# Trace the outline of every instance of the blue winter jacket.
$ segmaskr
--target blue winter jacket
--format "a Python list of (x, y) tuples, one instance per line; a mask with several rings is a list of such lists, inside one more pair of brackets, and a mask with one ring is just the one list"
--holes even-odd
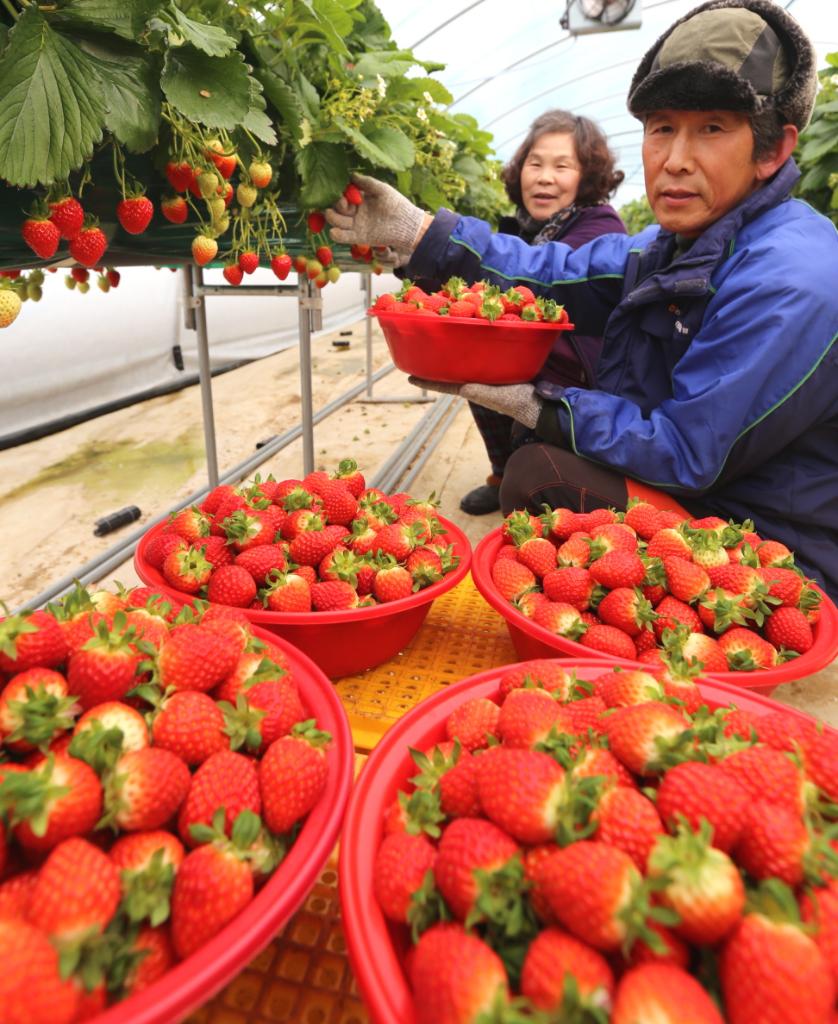
[(753, 520), (759, 533), (782, 541), (795, 551), (797, 563), (838, 598), (838, 237), (832, 222), (789, 194), (800, 173), (790, 158), (774, 177), (710, 227), (684, 253), (676, 254), (676, 237), (655, 225), (636, 236), (605, 235), (575, 250), (557, 242), (534, 248), (513, 237), (493, 234), (486, 222), (440, 211), (408, 265), (408, 272), (444, 279), (454, 274), (473, 280), (483, 277), (505, 286), (518, 281), (565, 304), (580, 333), (604, 335), (597, 391), (540, 385), (548, 407), (539, 422), (539, 432), (548, 440), (676, 496), (692, 513)]

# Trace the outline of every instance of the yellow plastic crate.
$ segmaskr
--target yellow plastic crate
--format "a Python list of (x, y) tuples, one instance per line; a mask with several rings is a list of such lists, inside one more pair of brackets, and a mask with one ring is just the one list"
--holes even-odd
[(476, 589), (469, 574), (460, 584), (434, 602), (422, 627), (402, 653), (381, 665), (354, 676), (348, 676), (336, 682), (336, 689), (348, 714), (356, 749), (370, 751), (392, 724), (422, 700), (442, 688), (467, 676), (517, 660), (503, 618), (488, 605)]

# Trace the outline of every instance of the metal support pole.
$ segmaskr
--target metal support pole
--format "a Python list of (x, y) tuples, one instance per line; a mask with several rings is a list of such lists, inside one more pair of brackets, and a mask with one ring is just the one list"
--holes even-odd
[(314, 471), (313, 416), (313, 393), (311, 360), (312, 284), (304, 274), (299, 274), (299, 361), (301, 405), (301, 421), (303, 433), (303, 469), (304, 475)]
[[(373, 363), (372, 344), (372, 319), (368, 314), (365, 319), (366, 368), (367, 386), (367, 398), (372, 398), (373, 391), (372, 386), (372, 367)], [(365, 296), (365, 307), (368, 311), (372, 304), (372, 290), (371, 273), (361, 274), (362, 286)]]
[(184, 327), (187, 330), (196, 330), (195, 313), (195, 308), (191, 269), (191, 264), (181, 268), (182, 296)]
[(200, 293), (203, 286), (203, 270), (199, 267), (193, 267), (193, 292), (198, 292), (199, 296), (193, 300), (197, 334), (197, 345), (204, 430), (205, 447), (209, 487), (217, 486), (219, 478), (212, 394), (212, 381), (210, 364), (206, 309), (206, 300)]

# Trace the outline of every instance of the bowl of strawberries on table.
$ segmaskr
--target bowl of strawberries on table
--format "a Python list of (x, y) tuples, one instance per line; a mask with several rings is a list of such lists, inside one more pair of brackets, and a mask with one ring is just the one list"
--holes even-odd
[(693, 518), (640, 501), (622, 513), (607, 508), (584, 513), (546, 507), (541, 517), (516, 510), (475, 548), (472, 571), (475, 585), (487, 601), (503, 616), (519, 657), (538, 657), (558, 653), (579, 657), (596, 656), (656, 665), (665, 654), (680, 658), (701, 675), (770, 693), (778, 684), (804, 678), (827, 667), (838, 654), (838, 611), (827, 595), (794, 564), (794, 555), (785, 545), (755, 533), (752, 523), (737, 524), (715, 517)]
[(244, 486), (221, 485), (212, 490), (200, 505), (184, 509), (147, 532), (136, 549), (135, 565), (140, 578), (148, 585), (180, 601), (203, 599), (210, 603), (241, 608), (250, 622), (284, 637), (311, 657), (331, 679), (350, 675), (386, 661), (404, 648), (421, 626), (434, 599), (455, 586), (468, 572), (472, 553), (467, 539), (457, 526), (439, 515), (434, 500), (415, 500), (405, 493), (387, 495), (366, 483), (354, 460), (346, 459), (333, 474), (318, 470), (301, 479), (259, 480)]
[(838, 890), (832, 841), (838, 796), (838, 734), (809, 716), (724, 682), (689, 681), (659, 667), (566, 658), (532, 660), (483, 672), (435, 694), (395, 723), (374, 749), (353, 790), (341, 840), (340, 887), (343, 918), (351, 964), (374, 1024), (435, 1024), (439, 1021), (516, 1020), (738, 1024), (801, 1020), (832, 1024), (838, 981), (834, 939), (838, 925)]
[(532, 379), (543, 366), (559, 333), (574, 329), (566, 310), (552, 300), (537, 296), (525, 285), (516, 285), (503, 291), (496, 285), (481, 281), (468, 286), (462, 279), (453, 277), (438, 291), (430, 293), (406, 280), (398, 293), (387, 293), (378, 297), (368, 313), (377, 318), (396, 366), (403, 371), (428, 380), (498, 384), (520, 383)]
[(353, 775), (353, 748), (346, 715), (331, 683), (314, 663), (283, 639), (252, 626), (238, 608), (178, 605), (143, 586), (120, 592), (76, 590), (50, 609), (0, 618), (0, 952), (6, 967), (0, 980), (0, 1019), (34, 1024), (69, 1024), (94, 1018), (98, 1024), (161, 1024), (182, 1018), (205, 1002), (262, 950), (303, 901), (336, 842)]

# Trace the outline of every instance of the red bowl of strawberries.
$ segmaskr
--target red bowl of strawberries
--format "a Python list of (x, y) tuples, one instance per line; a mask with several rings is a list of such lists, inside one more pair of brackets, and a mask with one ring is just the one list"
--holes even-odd
[(527, 287), (517, 286), (502, 293), (498, 288), (481, 281), (467, 289), (463, 280), (453, 278), (442, 289), (429, 295), (419, 288), (408, 283), (397, 296), (389, 293), (379, 297), (368, 314), (377, 317), (395, 365), (402, 371), (424, 379), (462, 383), (511, 384), (531, 380), (542, 367), (560, 333), (574, 329), (564, 309), (551, 300), (537, 299)]
[[(827, 1021), (835, 996), (834, 957), (830, 963), (830, 930), (838, 921), (838, 889), (834, 880), (807, 896), (800, 857), (780, 869), (792, 906), (797, 898), (810, 930), (769, 929), (759, 955), (746, 955), (762, 920), (745, 908), (741, 871), (759, 879), (777, 878), (777, 859), (765, 856), (759, 841), (766, 820), (781, 818), (795, 834), (805, 834), (801, 793), (804, 780), (834, 798), (837, 788), (822, 751), (838, 755), (838, 735), (802, 713), (722, 682), (687, 683), (681, 711), (661, 701), (655, 680), (626, 663), (617, 671), (594, 658), (537, 660), (490, 670), (441, 690), (394, 724), (370, 756), (353, 790), (343, 832), (339, 870), (343, 922), (353, 970), (374, 1024), (423, 1024), (456, 1018), (455, 1004), (475, 1015), (497, 1000), (496, 1011), (513, 997), (565, 1020), (565, 969), (573, 973), (580, 998), (607, 1020), (680, 1019), (686, 1001), (705, 1010), (694, 1018), (722, 1024), (718, 1010), (690, 966), (720, 957), (725, 1019), (735, 1022), (762, 1019), (767, 1008), (805, 989), (813, 1005), (812, 1019)], [(638, 893), (674, 854), (690, 839), (716, 867), (714, 893), (724, 891), (719, 872), (730, 876), (731, 899), (703, 921), (692, 920), (675, 884), (659, 893), (669, 916), (641, 914), (670, 960), (661, 974), (645, 939), (611, 927), (606, 900), (624, 898), (623, 880)], [(673, 751), (698, 720), (731, 746), (715, 750), (717, 765), (690, 761), (665, 770), (651, 763), (643, 735), (664, 736)], [(478, 905), (473, 877), (521, 860), (495, 887), (517, 930), (507, 938), (503, 915), (492, 916), (501, 900)], [(595, 810), (589, 822), (553, 813), (577, 792)], [(434, 807), (435, 831), (407, 830), (407, 820)], [(627, 1005), (646, 987), (647, 1010), (626, 1016)], [(817, 894), (831, 923), (813, 927)], [(411, 910), (411, 897), (421, 886), (426, 918)], [(655, 1006), (670, 987), (682, 1005)], [(712, 848), (700, 828), (705, 815), (712, 827)], [(619, 952), (623, 939), (635, 940), (628, 960)], [(801, 752), (803, 769), (787, 758), (792, 748)], [(683, 813), (695, 840), (677, 825)], [(440, 925), (440, 900), (451, 918)], [(560, 831), (581, 827), (583, 839)], [(796, 986), (800, 969), (806, 972), (805, 987)], [(412, 936), (407, 914), (421, 937)], [(782, 1019), (796, 1018), (792, 1005)], [(602, 742), (586, 745), (595, 732)], [(470, 914), (470, 931), (460, 924)], [(646, 793), (656, 787), (656, 803)]]
[[(717, 520), (688, 528), (676, 512), (658, 512), (660, 528), (644, 538), (629, 523), (642, 521), (639, 514), (626, 513), (624, 524), (619, 513), (604, 509), (582, 516), (562, 508), (545, 513), (545, 522), (567, 521), (550, 540), (529, 537), (529, 530), (544, 530), (543, 521), (524, 512), (512, 513), (511, 520), (482, 539), (474, 551), (472, 574), (476, 587), (491, 606), (503, 616), (516, 651), (521, 657), (592, 656), (656, 664), (664, 648), (701, 665), (701, 676), (770, 694), (777, 685), (802, 679), (827, 667), (838, 655), (838, 608), (818, 586), (782, 565), (754, 567), (734, 561), (747, 544), (751, 562), (762, 545), (772, 553), (777, 542), (760, 540), (757, 535)], [(725, 566), (705, 568), (692, 560), (691, 543), (714, 553)], [(752, 581), (755, 590), (749, 606), (741, 591)], [(715, 530), (724, 533), (727, 545), (709, 535)], [(777, 554), (784, 562), (794, 557), (785, 549)], [(628, 552), (613, 549), (627, 538)]]
[(433, 502), (416, 502), (405, 494), (388, 496), (374, 488), (366, 488), (357, 467), (344, 473), (353, 476), (354, 493), (341, 483), (347, 476), (314, 473), (301, 480), (261, 481), (248, 488), (218, 487), (199, 508), (188, 509), (145, 533), (135, 552), (135, 570), (146, 584), (179, 601), (195, 598), (241, 607), (250, 622), (293, 643), (333, 679), (363, 671), (390, 659), (406, 646), (424, 622), (433, 600), (461, 582), (471, 566), (471, 549), (465, 534), (453, 523), (437, 514)]
[[(353, 745), (346, 715), (332, 685), (317, 666), (283, 639), (252, 626), (234, 609), (210, 610), (200, 617), (162, 600), (145, 587), (122, 594), (77, 592), (56, 612), (36, 612), (24, 620), (12, 615), (0, 623), (5, 642), (0, 660), (0, 744), (4, 755), (0, 783), (4, 820), (0, 833), (0, 919), (0, 948), (43, 957), (35, 1001), (25, 970), (11, 972), (0, 986), (3, 1008), (25, 999), (24, 1019), (35, 1024), (65, 1024), (94, 1018), (99, 1024), (159, 1024), (181, 1019), (207, 1001), (265, 946), (302, 903), (337, 840), (353, 776)], [(67, 952), (71, 980), (61, 983), (53, 943)], [(38, 819), (33, 787), (49, 785), (49, 802)], [(93, 938), (78, 946), (77, 935), (89, 931)]]

